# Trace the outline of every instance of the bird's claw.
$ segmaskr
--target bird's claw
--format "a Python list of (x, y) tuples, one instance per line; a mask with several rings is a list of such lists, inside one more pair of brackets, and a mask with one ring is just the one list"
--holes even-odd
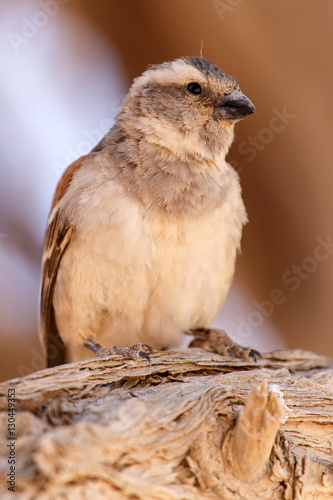
[(185, 334), (193, 335), (194, 339), (190, 342), (189, 347), (202, 347), (210, 349), (222, 355), (227, 356), (248, 360), (252, 360), (256, 363), (258, 358), (261, 358), (261, 353), (258, 351), (249, 347), (245, 347), (234, 342), (227, 334), (224, 330), (216, 329), (211, 329), (200, 328), (186, 331)]
[(97, 357), (102, 358), (109, 357), (116, 354), (119, 354), (127, 358), (135, 360), (144, 359), (150, 362), (150, 357), (148, 353), (153, 353), (153, 349), (149, 345), (140, 343), (134, 345), (130, 347), (126, 347), (118, 348), (114, 345), (109, 348), (104, 348), (93, 339), (88, 337), (84, 344), (85, 347), (91, 350), (95, 353)]

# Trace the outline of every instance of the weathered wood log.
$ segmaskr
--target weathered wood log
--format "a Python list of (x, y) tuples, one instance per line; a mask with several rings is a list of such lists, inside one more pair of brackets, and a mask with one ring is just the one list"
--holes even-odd
[[(126, 360), (116, 355), (107, 359), (94, 359), (45, 370), (0, 384), (0, 418), (1, 426), (0, 499), (58, 500), (63, 499), (123, 500), (266, 499), (333, 499), (333, 369), (331, 360), (311, 353), (299, 351), (271, 352), (255, 363), (226, 357), (198, 348), (153, 353), (151, 362)], [(8, 435), (8, 394), (12, 397), (15, 389), (15, 437)], [(8, 442), (14, 446), (15, 468), (12, 472), (15, 494), (9, 491), (10, 467)]]

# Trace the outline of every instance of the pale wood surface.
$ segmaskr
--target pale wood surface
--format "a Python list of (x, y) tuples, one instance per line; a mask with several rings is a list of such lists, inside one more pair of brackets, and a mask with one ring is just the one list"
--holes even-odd
[[(272, 352), (255, 362), (228, 358), (202, 349), (196, 348), (153, 353), (151, 362), (124, 360), (117, 356), (107, 359), (95, 359), (45, 370), (0, 384), (0, 495), (1, 499), (57, 500), (106, 499), (119, 500), (268, 499), (333, 499), (333, 368), (331, 360), (303, 351)], [(16, 494), (7, 491), (7, 387), (16, 388), (16, 448), (17, 462)]]

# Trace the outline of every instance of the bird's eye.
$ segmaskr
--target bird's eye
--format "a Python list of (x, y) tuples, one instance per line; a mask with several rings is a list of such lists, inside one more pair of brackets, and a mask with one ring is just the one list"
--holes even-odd
[(188, 91), (192, 94), (197, 95), (201, 94), (202, 92), (202, 88), (200, 84), (196, 82), (190, 82), (187, 86)]

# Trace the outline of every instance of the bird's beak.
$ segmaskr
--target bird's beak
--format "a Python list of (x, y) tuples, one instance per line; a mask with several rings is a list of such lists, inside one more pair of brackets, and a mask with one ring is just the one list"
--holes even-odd
[(234, 120), (240, 120), (251, 114), (256, 112), (255, 108), (251, 101), (243, 94), (237, 90), (233, 90), (230, 94), (226, 95), (214, 102), (214, 110), (212, 115), (214, 118), (233, 121)]

